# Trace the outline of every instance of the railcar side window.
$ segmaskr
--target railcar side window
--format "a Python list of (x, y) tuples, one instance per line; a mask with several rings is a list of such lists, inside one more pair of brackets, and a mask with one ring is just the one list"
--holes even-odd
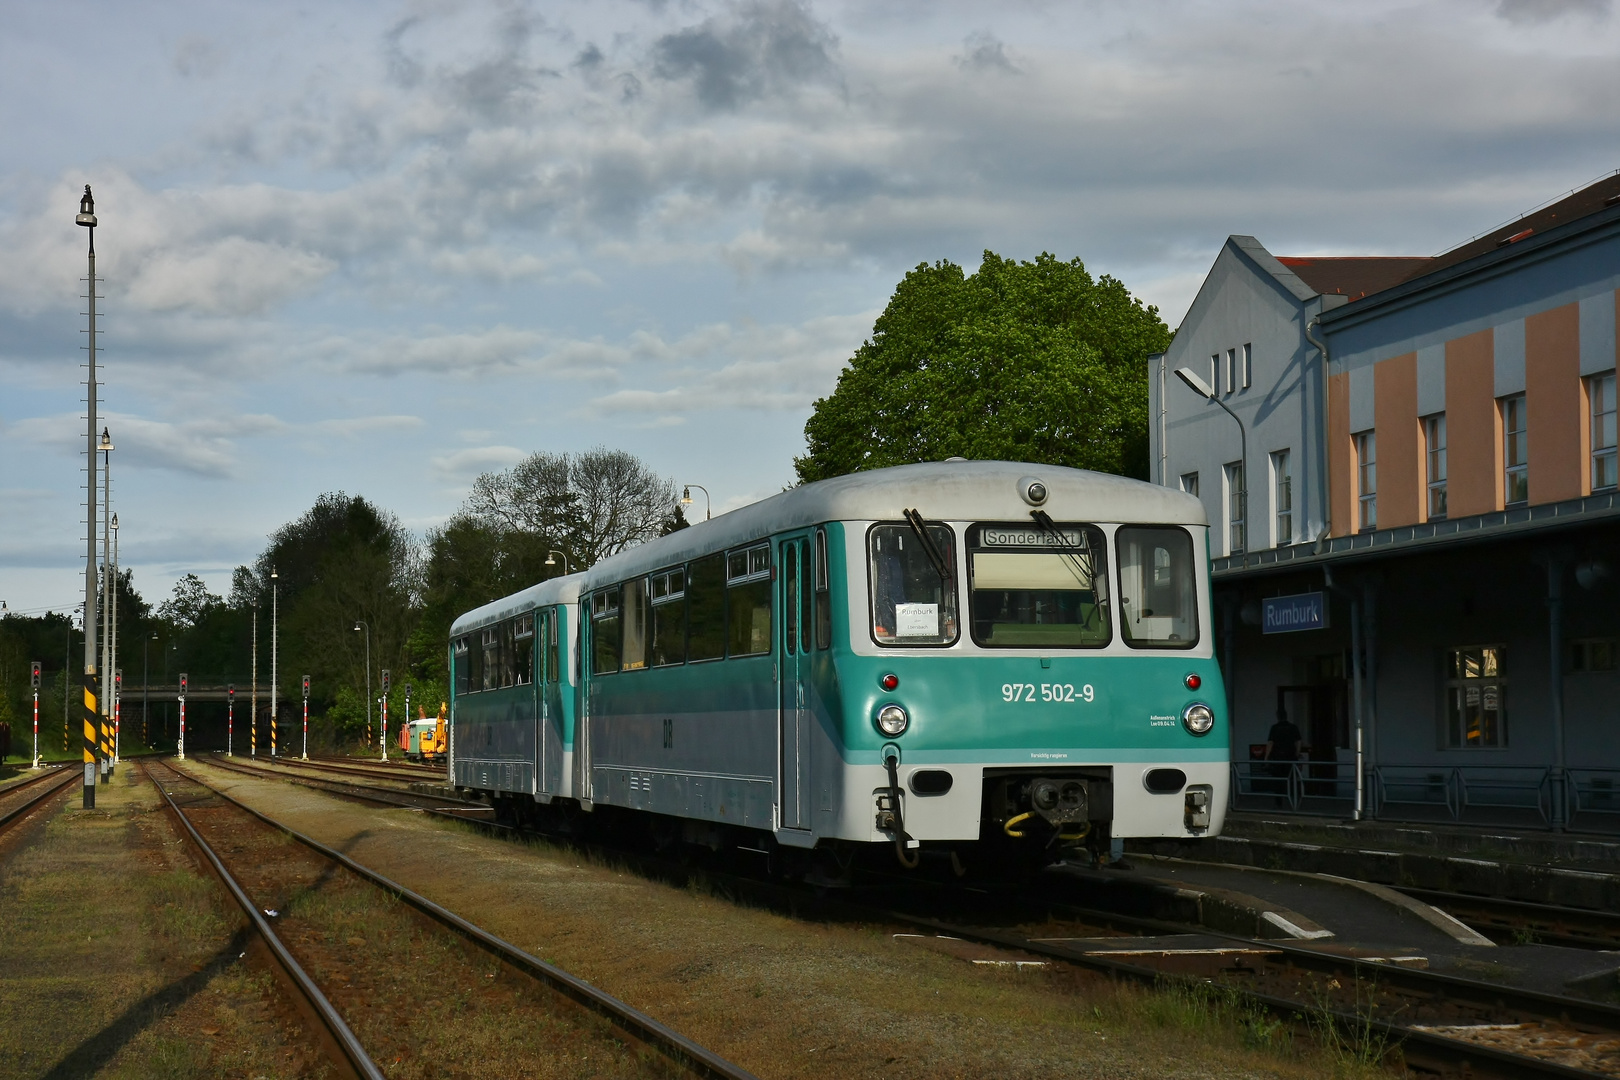
[(1192, 648), (1199, 637), (1192, 539), (1185, 529), (1174, 527), (1128, 527), (1122, 527), (1115, 533), (1119, 565), (1121, 627), (1127, 645), (1137, 648)]
[(501, 666), (499, 634), (499, 627), (491, 627), (481, 631), (481, 643), (483, 660), (481, 673), (482, 677), (480, 689), (485, 690), (497, 689), (500, 685), (500, 670)]
[(801, 593), (799, 579), (798, 545), (791, 542), (783, 544), (783, 570), (786, 589), (784, 607), (784, 644), (786, 653), (791, 655), (798, 651), (797, 640), (801, 621), (800, 616)]
[(927, 533), (945, 565), (946, 576), (943, 580), (910, 525), (874, 525), (869, 534), (873, 640), (882, 646), (949, 645), (958, 639), (957, 573), (954, 530), (945, 525), (926, 525)]
[(548, 681), (555, 682), (564, 682), (559, 661), (560, 639), (560, 625), (556, 615), (556, 610), (546, 612), (547, 636), (547, 673)]
[(452, 661), (454, 669), (455, 695), (459, 697), (468, 693), (471, 687), (470, 677), (471, 671), (468, 637), (461, 637), (452, 642)]
[(679, 568), (651, 576), (651, 666), (669, 666), (683, 664), (686, 658), (686, 600), (684, 570)]
[(1056, 534), (1031, 522), (975, 525), (968, 532), (970, 603), (973, 638), (980, 646), (1018, 648), (1100, 648), (1112, 641), (1108, 607), (1105, 539), (1100, 529), (1088, 524), (1057, 523)]
[(831, 643), (830, 577), (827, 559), (827, 542), (825, 529), (818, 529), (815, 535), (815, 571), (814, 612), (816, 649), (823, 650), (829, 648)]
[(591, 669), (593, 674), (600, 675), (619, 671), (620, 666), (621, 646), (621, 623), (619, 611), (619, 590), (615, 587), (594, 594), (591, 598)]
[(727, 553), (727, 574), (728, 655), (732, 657), (767, 654), (771, 651), (771, 604), (770, 551), (768, 543)]
[(689, 624), (688, 658), (692, 661), (719, 659), (725, 655), (726, 635), (726, 568), (724, 555), (717, 554), (690, 562), (688, 570)]
[(514, 682), (518, 685), (533, 683), (534, 639), (534, 614), (520, 615), (515, 621), (513, 637), (513, 659)]
[(648, 591), (646, 578), (637, 578), (620, 585), (621, 615), (623, 622), (623, 646), (622, 669), (627, 671), (647, 668), (648, 659)]

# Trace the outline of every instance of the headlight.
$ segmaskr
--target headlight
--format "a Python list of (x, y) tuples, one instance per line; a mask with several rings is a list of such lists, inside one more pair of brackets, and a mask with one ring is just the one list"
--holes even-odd
[(876, 718), (876, 725), (883, 734), (890, 737), (897, 737), (905, 732), (909, 724), (909, 718), (907, 713), (900, 705), (890, 704), (882, 707), (878, 712)]
[(1185, 710), (1182, 717), (1184, 725), (1190, 733), (1201, 736), (1209, 732), (1214, 724), (1214, 714), (1209, 706), (1200, 702), (1196, 702), (1189, 705)]

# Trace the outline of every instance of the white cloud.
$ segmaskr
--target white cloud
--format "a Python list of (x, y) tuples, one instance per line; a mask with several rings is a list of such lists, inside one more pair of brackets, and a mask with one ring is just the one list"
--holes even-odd
[[(202, 478), (216, 479), (234, 476), (238, 463), (237, 440), (255, 436), (281, 433), (288, 426), (273, 416), (258, 414), (237, 414), (204, 417), (177, 423), (113, 412), (101, 414), (100, 419), (112, 433), (114, 447), (111, 464), (115, 478), (125, 468), (166, 470)], [(13, 441), (49, 447), (61, 454), (78, 455), (84, 452), (85, 426), (81, 415), (66, 414), (57, 416), (24, 418), (11, 425), (7, 433)]]
[(437, 477), (443, 481), (465, 483), (482, 473), (506, 469), (529, 456), (529, 452), (514, 447), (497, 445), (470, 448), (431, 458), (432, 467)]

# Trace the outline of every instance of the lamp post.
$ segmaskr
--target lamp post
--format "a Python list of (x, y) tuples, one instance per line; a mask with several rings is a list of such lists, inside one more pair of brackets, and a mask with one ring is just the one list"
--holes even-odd
[(118, 640), (117, 601), (119, 554), (119, 527), (118, 516), (115, 512), (111, 517), (112, 543), (112, 585), (109, 593), (110, 617), (110, 669), (113, 673), (113, 761), (115, 766), (120, 759), (121, 713), (122, 681), (117, 652)]
[(1193, 391), (1221, 408), (1238, 424), (1240, 435), (1240, 488), (1238, 493), (1238, 509), (1243, 523), (1242, 564), (1247, 565), (1248, 538), (1251, 525), (1247, 511), (1247, 469), (1246, 428), (1236, 414), (1220, 400), (1215, 389), (1206, 384), (1199, 375), (1189, 368), (1183, 367), (1175, 370), (1176, 376)]
[(682, 505), (691, 505), (693, 501), (689, 491), (694, 487), (704, 493), (706, 506), (705, 520), (711, 520), (711, 503), (710, 496), (706, 489), (702, 485), (694, 484), (683, 485), (683, 493), (680, 501)]
[(257, 716), (257, 696), (258, 692), (257, 675), (257, 616), (258, 606), (256, 600), (253, 605), (251, 651), (250, 728), (250, 760), (256, 760)]
[(89, 228), (88, 271), (87, 477), (87, 552), (85, 570), (85, 644), (82, 683), (82, 711), (84, 778), (83, 791), (83, 807), (89, 809), (95, 806), (98, 704), (96, 700), (96, 655), (95, 651), (96, 583), (95, 549), (97, 446), (95, 429), (97, 416), (96, 355), (96, 278), (93, 239), (97, 223), (91, 189), (87, 183), (75, 224)]
[(98, 447), (103, 453), (102, 479), (103, 483), (102, 513), (103, 517), (101, 635), (101, 678), (100, 715), (98, 724), (100, 769), (103, 778), (111, 775), (112, 765), (111, 739), (109, 719), (112, 705), (111, 624), (111, 575), (112, 547), (110, 521), (110, 452), (114, 449), (109, 430), (104, 426)]
[(366, 746), (368, 750), (371, 736), (371, 703), (370, 646), (370, 638), (369, 623), (363, 620), (357, 620), (353, 628), (357, 632), (363, 629), (365, 634), (366, 692), (367, 711), (366, 718)]
[(560, 556), (563, 560), (564, 570), (565, 575), (570, 574), (570, 570), (567, 556), (562, 552), (553, 549), (548, 552), (548, 557), (545, 563), (546, 566), (556, 566), (556, 558)]
[(272, 593), (272, 664), (270, 693), (271, 697), (271, 714), (270, 721), (271, 743), (271, 756), (273, 760), (277, 757), (278, 733), (277, 719), (278, 697), (277, 677), (278, 673), (278, 574), (273, 566), (271, 573)]
[(158, 636), (154, 631), (149, 637), (143, 640), (143, 744), (149, 748), (151, 744), (149, 734), (149, 645), (151, 640), (157, 640)]

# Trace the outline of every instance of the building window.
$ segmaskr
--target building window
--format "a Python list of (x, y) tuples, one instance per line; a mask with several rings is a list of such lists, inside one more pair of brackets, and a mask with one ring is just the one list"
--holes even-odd
[(1199, 473), (1195, 471), (1181, 475), (1180, 480), (1180, 486), (1182, 491), (1196, 497), (1199, 495)]
[(1590, 405), (1591, 485), (1594, 491), (1613, 488), (1620, 484), (1620, 474), (1617, 470), (1616, 390), (1616, 373), (1612, 372), (1591, 377), (1588, 381)]
[(1570, 671), (1575, 672), (1613, 672), (1620, 666), (1620, 641), (1612, 638), (1578, 640), (1572, 642), (1570, 648)]
[(1227, 463), (1223, 468), (1227, 487), (1228, 520), (1229, 524), (1229, 554), (1237, 554), (1246, 551), (1246, 494), (1243, 462)]
[(1504, 492), (1506, 506), (1525, 505), (1528, 501), (1528, 455), (1525, 394), (1519, 394), (1501, 399), (1501, 409), (1504, 437)]
[(1505, 679), (1504, 650), (1498, 646), (1480, 646), (1450, 650), (1447, 655), (1447, 746), (1451, 748), (1501, 748), (1507, 745), (1505, 718)]
[(1293, 543), (1291, 478), (1290, 471), (1290, 452), (1286, 449), (1270, 454), (1273, 480), (1275, 523), (1275, 545), (1280, 547)]
[(1357, 460), (1357, 483), (1359, 502), (1359, 528), (1363, 531), (1371, 531), (1377, 528), (1376, 499), (1376, 442), (1373, 430), (1353, 435)]
[(1211, 356), (1211, 361), (1209, 385), (1213, 392), (1218, 392), (1221, 386), (1220, 379), (1220, 367), (1221, 355), (1218, 353)]
[(1445, 520), (1447, 512), (1446, 416), (1443, 412), (1422, 419), (1425, 441), (1427, 487), (1427, 519), (1432, 521)]
[(1241, 379), (1241, 385), (1244, 390), (1250, 388), (1252, 380), (1252, 345), (1247, 343), (1242, 346)]
[(1226, 353), (1225, 378), (1225, 392), (1228, 396), (1234, 392), (1236, 385), (1236, 379), (1237, 353), (1236, 349), (1228, 349)]

